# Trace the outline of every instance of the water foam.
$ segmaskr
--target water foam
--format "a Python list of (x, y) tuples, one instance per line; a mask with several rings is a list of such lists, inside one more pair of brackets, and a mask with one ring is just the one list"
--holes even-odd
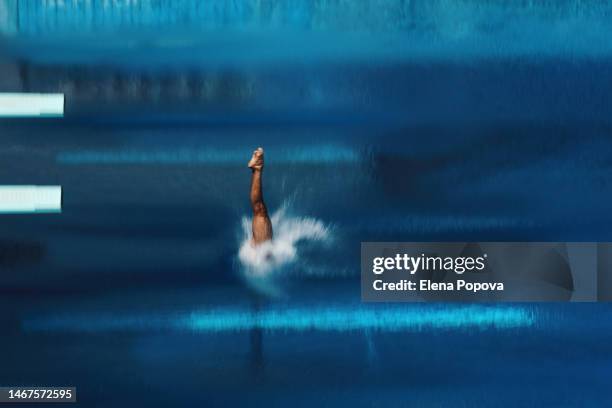
[(300, 244), (311, 243), (327, 243), (331, 238), (330, 228), (318, 219), (307, 217), (297, 217), (289, 215), (288, 204), (285, 204), (271, 216), (274, 238), (270, 241), (255, 246), (252, 242), (252, 218), (243, 216), (241, 226), (241, 243), (238, 256), (241, 266), (241, 272), (248, 282), (260, 290), (269, 294), (278, 294), (278, 290), (274, 289), (273, 281), (282, 275), (286, 276), (288, 273), (307, 270), (306, 265), (296, 262), (300, 259), (299, 248)]

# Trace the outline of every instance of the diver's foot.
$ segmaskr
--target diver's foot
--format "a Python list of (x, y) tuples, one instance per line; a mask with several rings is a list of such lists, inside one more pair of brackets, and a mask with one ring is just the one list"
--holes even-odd
[(253, 155), (251, 159), (248, 164), (248, 167), (254, 170), (260, 170), (263, 168), (264, 164), (264, 157), (263, 159), (264, 153), (263, 148), (259, 147), (253, 153)]

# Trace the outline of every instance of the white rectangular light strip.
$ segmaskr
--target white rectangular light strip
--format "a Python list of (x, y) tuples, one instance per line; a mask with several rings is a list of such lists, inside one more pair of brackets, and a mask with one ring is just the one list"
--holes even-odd
[(57, 93), (50, 93), (46, 94), (38, 93), (0, 93), (0, 117), (62, 117), (64, 113), (64, 95)]
[(16, 186), (0, 186), (0, 214), (31, 213), (56, 213), (61, 212), (61, 206), (62, 190), (61, 186), (14, 185)]

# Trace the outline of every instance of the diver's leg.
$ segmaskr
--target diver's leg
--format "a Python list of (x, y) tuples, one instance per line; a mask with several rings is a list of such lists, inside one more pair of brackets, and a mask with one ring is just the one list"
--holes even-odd
[(272, 239), (272, 227), (263, 198), (262, 187), (263, 157), (263, 148), (258, 148), (253, 154), (252, 158), (248, 165), (252, 170), (252, 177), (250, 194), (250, 198), (253, 210), (253, 222), (252, 226), (253, 238), (253, 242), (256, 244)]
[(254, 169), (252, 174), (251, 195), (251, 202), (253, 209), (253, 226), (252, 224), (253, 240), (255, 244), (257, 244), (272, 239), (272, 227), (270, 219), (267, 212), (267, 209), (263, 200), (261, 183), (262, 175), (262, 169)]

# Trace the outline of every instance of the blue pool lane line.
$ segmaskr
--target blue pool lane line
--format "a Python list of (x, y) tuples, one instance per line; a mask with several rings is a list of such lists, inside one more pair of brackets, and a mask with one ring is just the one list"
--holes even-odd
[(447, 306), (441, 307), (358, 307), (299, 308), (252, 310), (223, 308), (179, 314), (131, 315), (61, 315), (23, 320), (22, 328), (26, 331), (41, 332), (81, 332), (90, 333), (118, 331), (178, 330), (205, 333), (236, 332), (260, 329), (267, 331), (295, 332), (314, 331), (346, 332), (350, 331), (369, 330), (392, 332), (406, 331), (421, 332), (440, 330), (485, 329), (500, 330), (522, 328), (534, 326), (537, 320), (535, 311), (529, 307), (506, 306)]
[[(163, 164), (167, 165), (186, 164), (231, 164), (242, 163), (245, 159), (245, 149), (216, 149), (212, 148), (202, 149), (193, 149), (147, 151), (131, 150), (109, 151), (74, 151), (60, 152), (56, 157), (57, 163), (65, 165), (82, 165), (99, 164), (114, 165), (123, 164), (150, 165)], [(350, 163), (357, 162), (361, 157), (355, 149), (333, 145), (319, 145), (315, 146), (294, 147), (285, 149), (266, 149), (271, 162), (280, 163)]]

